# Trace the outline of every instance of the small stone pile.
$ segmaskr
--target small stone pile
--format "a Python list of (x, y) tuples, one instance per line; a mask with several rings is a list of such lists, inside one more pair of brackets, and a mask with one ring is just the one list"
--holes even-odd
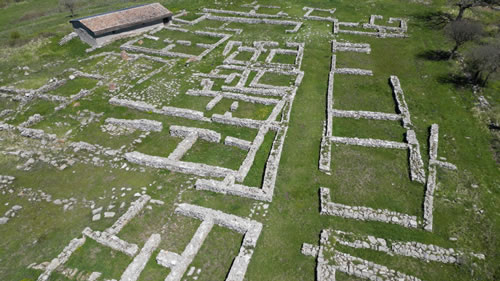
[(0, 217), (0, 225), (6, 224), (10, 219), (15, 217), (16, 216), (18, 211), (22, 209), (22, 206), (18, 205), (15, 205), (7, 211), (3, 216), (4, 217)]

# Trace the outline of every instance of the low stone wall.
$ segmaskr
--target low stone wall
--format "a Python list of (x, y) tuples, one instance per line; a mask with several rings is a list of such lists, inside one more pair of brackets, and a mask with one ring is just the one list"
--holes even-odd
[(319, 170), (327, 174), (332, 174), (330, 173), (331, 167), (331, 149), (332, 143), (330, 140), (330, 136), (329, 138), (326, 134), (326, 124), (324, 124), (323, 129), (323, 134), (320, 145), (319, 169)]
[(373, 72), (371, 70), (367, 70), (354, 68), (336, 68), (335, 71), (335, 73), (341, 74), (356, 75), (369, 76), (373, 76)]
[(129, 243), (121, 239), (116, 236), (106, 232), (94, 231), (87, 227), (81, 232), (86, 236), (94, 240), (98, 243), (117, 251), (121, 252), (131, 257), (134, 257), (138, 250), (138, 245)]
[(234, 175), (232, 182), (227, 183), (224, 181), (209, 180), (201, 179), (197, 180), (196, 185), (196, 190), (202, 190), (214, 192), (223, 194), (227, 194), (257, 200), (271, 202), (272, 200), (272, 194), (270, 196), (262, 191), (262, 189), (256, 188), (234, 183)]
[(30, 127), (34, 125), (39, 123), (40, 122), (45, 118), (39, 114), (35, 114), (31, 116), (28, 119), (20, 124), (19, 127), (26, 127), (24, 128)]
[(413, 125), (412, 125), (410, 113), (404, 97), (404, 93), (401, 87), (400, 81), (399, 80), (397, 76), (391, 76), (390, 79), (390, 83), (393, 89), (394, 98), (397, 104), (398, 110), (402, 116), (403, 126), (407, 130), (411, 129)]
[(195, 134), (200, 138), (210, 142), (219, 143), (221, 139), (221, 137), (220, 133), (214, 132), (216, 131), (201, 128), (189, 127), (172, 125), (170, 128), (170, 132), (171, 136), (178, 137), (187, 137), (192, 134)]
[(125, 159), (130, 162), (140, 165), (161, 169), (167, 169), (176, 172), (184, 173), (189, 174), (194, 174), (199, 176), (210, 177), (225, 177), (226, 175), (233, 174), (235, 171), (225, 168), (197, 163), (186, 162), (170, 160), (170, 159), (162, 157), (146, 155), (139, 152), (131, 152), (125, 154)]
[(115, 235), (120, 232), (123, 228), (127, 224), (142, 211), (151, 198), (149, 195), (143, 195), (136, 200), (137, 201), (132, 202), (129, 208), (126, 213), (121, 216), (114, 224), (105, 231), (106, 232), (110, 234)]
[(257, 95), (268, 96), (282, 97), (282, 96), (286, 95), (286, 91), (285, 91), (281, 89), (272, 89), (256, 88), (238, 87), (226, 86), (222, 86), (222, 90), (227, 91), (240, 93), (244, 93)]
[(208, 111), (211, 111), (223, 98), (223, 96), (222, 95), (218, 95), (216, 96), (207, 104), (205, 109)]
[(212, 229), (214, 224), (233, 230), (245, 235), (239, 253), (234, 260), (227, 276), (225, 280), (236, 281), (243, 281), (246, 271), (262, 229), (262, 224), (257, 222), (203, 207), (183, 203), (178, 205), (175, 211), (176, 214), (191, 217), (203, 221), (181, 255), (175, 253), (162, 250), (157, 257), (157, 263), (171, 269), (169, 274), (165, 280), (174, 281), (181, 280), (182, 277), (202, 246), (206, 238)]
[(86, 142), (72, 142), (69, 146), (76, 152), (83, 150), (92, 152), (96, 151), (97, 147), (93, 145)]
[(1, 111), (0, 112), (0, 118), (2, 118), (11, 114), (15, 113), (15, 111), (11, 109), (5, 109)]
[(148, 104), (144, 102), (128, 100), (115, 98), (111, 98), (109, 101), (110, 104), (117, 106), (122, 106), (141, 111), (149, 112), (153, 112), (159, 114), (176, 117), (179, 117), (193, 120), (208, 121), (208, 123), (210, 119), (203, 116), (203, 112), (187, 109), (172, 107), (165, 106), (161, 109), (158, 109), (152, 105)]
[[(46, 139), (52, 141), (56, 139), (57, 138), (55, 134), (46, 134), (43, 130), (39, 129), (33, 129), (20, 127), (16, 127), (19, 132), (21, 136), (36, 139)], [(1, 127), (0, 129), (1, 131)]]
[(136, 281), (145, 267), (149, 260), (152, 254), (156, 249), (161, 241), (161, 236), (158, 234), (153, 234), (146, 242), (144, 246), (140, 252), (128, 266), (122, 275), (120, 281)]
[(355, 138), (339, 137), (333, 136), (329, 138), (331, 142), (350, 145), (354, 145), (368, 147), (384, 148), (397, 149), (408, 149), (408, 144), (400, 142), (387, 141), (383, 140), (366, 138)]
[(337, 270), (360, 278), (373, 280), (380, 278), (383, 280), (394, 281), (421, 281), (419, 278), (402, 273), (388, 268), (388, 267), (364, 260), (345, 253), (334, 251), (334, 260), (337, 265), (333, 267)]
[(152, 120), (144, 119), (132, 119), (134, 120), (125, 119), (107, 118), (105, 121), (106, 124), (111, 124), (128, 128), (144, 131), (149, 131), (160, 132), (163, 130), (163, 126), (161, 122)]
[(336, 250), (336, 245), (338, 236), (332, 235), (333, 230), (325, 229), (321, 231), (319, 246), (315, 246), (304, 243), (301, 250), (304, 255), (312, 256), (317, 259), (316, 276), (316, 280), (335, 280), (335, 275), (337, 270), (351, 276), (370, 280), (411, 281), (419, 281), (420, 279), (389, 268), (385, 266), (344, 253)]
[(112, 98), (108, 101), (111, 105), (127, 107), (133, 109), (135, 109), (140, 111), (153, 112), (157, 112), (158, 110), (153, 106), (144, 102), (138, 101), (126, 100), (124, 99)]
[(459, 169), (455, 165), (448, 162), (441, 161), (437, 160), (430, 160), (429, 164), (432, 165), (437, 165), (443, 168), (451, 170), (455, 170)]
[(37, 281), (48, 281), (53, 271), (55, 270), (61, 265), (65, 264), (69, 259), (74, 252), (86, 242), (85, 236), (81, 238), (76, 238), (70, 241), (70, 242), (63, 250), (58, 256), (58, 257), (53, 259), (46, 268), (44, 272), (38, 277)]
[(89, 95), (94, 91), (90, 91), (85, 89), (81, 89), (80, 92), (75, 95), (72, 95), (69, 100), (67, 100), (57, 107), (56, 106), (55, 111), (58, 111), (64, 108), (78, 100), (79, 100), (84, 97)]
[(206, 19), (207, 15), (205, 14), (194, 20), (190, 21), (189, 21), (179, 18), (180, 17), (186, 14), (183, 13), (181, 14), (180, 14), (173, 16), (173, 21), (179, 22), (183, 24), (191, 25), (191, 26), (196, 24)]
[(71, 40), (79, 36), (78, 35), (76, 32), (72, 32), (70, 33), (65, 36), (60, 40), (59, 45), (62, 46), (67, 43)]
[(259, 120), (249, 119), (243, 118), (229, 117), (225, 115), (215, 114), (213, 114), (211, 119), (214, 122), (223, 124), (249, 128), (254, 129), (258, 129), (263, 126), (266, 122)]
[(332, 42), (332, 52), (334, 53), (338, 51), (347, 51), (364, 53), (369, 54), (371, 53), (371, 49), (370, 44), (351, 43), (349, 42), (338, 42), (334, 39)]
[(402, 116), (398, 114), (384, 113), (380, 112), (358, 111), (341, 110), (333, 109), (332, 112), (333, 117), (339, 117), (350, 118), (359, 119), (384, 120), (389, 120), (394, 121), (401, 120)]
[(282, 14), (274, 14), (276, 15), (268, 14), (263, 14), (257, 13), (253, 10), (249, 12), (235, 11), (224, 10), (220, 9), (215, 9), (203, 8), (202, 12), (207, 13), (212, 13), (227, 14), (239, 16), (251, 16), (257, 18), (278, 18), (282, 16)]
[(298, 31), (302, 25), (302, 22), (291, 21), (287, 20), (280, 20), (264, 19), (254, 18), (232, 17), (227, 17), (217, 16), (209, 14), (206, 19), (227, 22), (245, 23), (250, 24), (260, 24), (283, 25), (293, 25), (294, 29), (284, 31), (287, 33), (294, 33)]
[(336, 20), (335, 19), (331, 17), (327, 17), (311, 16), (311, 14), (315, 11), (329, 12), (329, 13), (333, 15), (335, 13), (336, 9), (337, 8), (329, 9), (324, 9), (307, 7), (303, 7), (303, 10), (307, 12), (302, 16), (306, 19), (311, 20), (322, 21), (333, 22)]
[(251, 146), (251, 142), (244, 140), (236, 138), (229, 136), (227, 136), (224, 143), (225, 145), (234, 146), (242, 149), (247, 151), (249, 150)]
[[(428, 231), (433, 231), (433, 197), (436, 187), (436, 177), (437, 171), (435, 165), (429, 165), (429, 172), (427, 180), (425, 193), (424, 200), (424, 229)], [(433, 124), (431, 127), (431, 131), (429, 139), (429, 152), (430, 160), (434, 160), (437, 158), (438, 142), (439, 128), (437, 124)]]
[(234, 46), (241, 46), (242, 44), (242, 42), (240, 41), (228, 41), (228, 44), (227, 42), (226, 46), (223, 51), (223, 56), (226, 57), (230, 53)]
[(204, 112), (187, 109), (173, 107), (165, 106), (160, 110), (161, 114), (171, 116), (184, 118), (194, 120), (201, 120), (206, 121), (210, 119), (206, 118), (205, 118), (203, 113)]
[[(358, 249), (369, 249), (386, 253), (392, 255), (400, 255), (419, 259), (428, 262), (433, 261), (443, 263), (459, 263), (461, 259), (465, 258), (465, 254), (461, 251), (455, 250), (450, 248), (448, 249), (430, 244), (425, 244), (417, 242), (404, 242), (387, 239), (379, 238), (373, 236), (357, 235), (353, 233), (336, 230), (330, 230), (330, 237), (334, 238), (336, 243), (346, 246)], [(482, 256), (477, 254), (471, 254), (471, 256)]]
[(168, 158), (169, 160), (178, 161), (186, 154), (189, 149), (194, 145), (198, 138), (198, 135), (195, 133), (191, 133), (187, 135), (186, 135), (184, 139), (178, 144), (174, 151), (169, 154)]
[(426, 175), (424, 169), (424, 164), (420, 152), (420, 146), (415, 133), (413, 130), (407, 130), (406, 137), (409, 149), (409, 160), (410, 172), (411, 180), (419, 182), (425, 185), (426, 179)]
[(324, 215), (339, 216), (345, 218), (349, 218), (364, 221), (377, 221), (381, 222), (401, 225), (408, 228), (416, 228), (418, 225), (416, 217), (383, 209), (373, 209), (368, 207), (358, 206), (350, 206), (331, 202), (330, 195), (330, 189), (322, 187), (320, 190), (321, 214)]

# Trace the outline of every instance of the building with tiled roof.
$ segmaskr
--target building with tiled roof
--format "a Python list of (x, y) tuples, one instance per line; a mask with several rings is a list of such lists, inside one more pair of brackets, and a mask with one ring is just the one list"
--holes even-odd
[(92, 46), (100, 46), (117, 39), (145, 32), (170, 22), (172, 16), (171, 12), (159, 3), (142, 5), (120, 10), (72, 20), (70, 22), (78, 35), (85, 42)]

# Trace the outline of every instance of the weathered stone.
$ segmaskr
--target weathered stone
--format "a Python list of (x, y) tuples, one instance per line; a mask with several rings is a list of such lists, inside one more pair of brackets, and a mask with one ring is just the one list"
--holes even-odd
[(359, 206), (353, 207), (341, 204), (331, 202), (330, 193), (330, 189), (322, 187), (320, 190), (321, 214), (324, 215), (337, 216), (365, 221), (378, 221), (388, 223), (401, 225), (408, 228), (416, 228), (418, 225), (416, 217), (383, 209), (375, 209)]
[(58, 257), (53, 259), (47, 266), (44, 272), (38, 277), (37, 281), (47, 281), (50, 277), (53, 271), (55, 270), (61, 265), (65, 264), (69, 259), (73, 253), (75, 251), (85, 243), (85, 236), (81, 237), (83, 238), (76, 238), (70, 241), (70, 242), (63, 250), (58, 256)]
[(157, 121), (145, 119), (132, 119), (134, 120), (123, 119), (109, 118), (105, 120), (106, 125), (107, 124), (112, 124), (143, 131), (149, 131), (160, 132), (164, 129), (162, 123)]
[(144, 246), (141, 250), (139, 254), (136, 256), (132, 262), (126, 269), (122, 275), (120, 281), (134, 281), (138, 279), (141, 273), (145, 267), (151, 256), (153, 252), (158, 247), (162, 237), (158, 234), (153, 234), (146, 242)]
[(134, 244), (129, 243), (121, 239), (116, 236), (105, 231), (103, 232), (98, 231), (94, 231), (87, 227), (83, 230), (82, 234), (90, 238), (101, 244), (110, 248), (114, 250), (122, 252), (128, 256), (132, 257), (136, 254), (138, 250), (138, 246)]
[(235, 259), (225, 280), (238, 281), (243, 280), (249, 262), (251, 258), (263, 225), (257, 222), (227, 214), (206, 208), (187, 204), (180, 204), (175, 211), (178, 214), (191, 217), (202, 220), (202, 223), (185, 249), (181, 256), (180, 255), (162, 250), (157, 257), (158, 264), (172, 269), (165, 280), (171, 281), (180, 280), (193, 260), (213, 226), (215, 224), (231, 229), (245, 235), (238, 255)]

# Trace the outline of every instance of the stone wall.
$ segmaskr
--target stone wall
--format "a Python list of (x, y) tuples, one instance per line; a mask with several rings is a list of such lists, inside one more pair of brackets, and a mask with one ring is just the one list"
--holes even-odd
[(134, 120), (125, 119), (107, 118), (105, 121), (106, 124), (111, 124), (120, 126), (133, 129), (144, 131), (149, 131), (160, 132), (164, 129), (162, 123), (157, 121), (145, 119), (132, 119)]
[(162, 237), (158, 234), (153, 234), (146, 242), (144, 246), (140, 252), (129, 265), (123, 273), (120, 280), (123, 281), (136, 281), (145, 267), (150, 258), (152, 254), (156, 249), (158, 247)]
[(180, 137), (187, 137), (192, 134), (195, 134), (200, 138), (210, 142), (219, 143), (221, 139), (221, 134), (211, 130), (201, 128), (189, 127), (173, 125), (170, 128), (170, 132), (171, 136)]
[(358, 206), (350, 206), (331, 202), (330, 195), (330, 189), (322, 187), (320, 190), (321, 214), (324, 215), (339, 216), (345, 218), (349, 218), (364, 221), (376, 221), (393, 224), (397, 224), (409, 228), (416, 228), (418, 225), (416, 217), (405, 214), (387, 210), (385, 209), (373, 209), (368, 207)]
[(387, 141), (383, 140), (366, 138), (359, 138), (353, 137), (355, 138), (339, 137), (333, 136), (329, 139), (333, 142), (336, 143), (351, 145), (354, 145), (368, 147), (382, 148), (399, 149), (408, 149), (408, 144), (400, 142)]
[(70, 242), (63, 250), (58, 256), (58, 257), (53, 259), (46, 268), (44, 272), (38, 277), (37, 281), (48, 281), (53, 271), (59, 267), (61, 265), (66, 263), (74, 252), (84, 244), (86, 240), (84, 235), (82, 238), (76, 238), (70, 241)]
[(238, 254), (234, 260), (225, 281), (243, 281), (246, 271), (262, 229), (262, 224), (254, 221), (227, 214), (222, 212), (198, 206), (183, 203), (178, 205), (175, 211), (176, 214), (190, 217), (203, 221), (181, 255), (171, 252), (162, 250), (157, 257), (157, 263), (165, 267), (170, 268), (170, 272), (165, 280), (174, 281), (180, 280), (204, 243), (206, 238), (215, 224), (238, 232), (244, 235), (243, 241)]

